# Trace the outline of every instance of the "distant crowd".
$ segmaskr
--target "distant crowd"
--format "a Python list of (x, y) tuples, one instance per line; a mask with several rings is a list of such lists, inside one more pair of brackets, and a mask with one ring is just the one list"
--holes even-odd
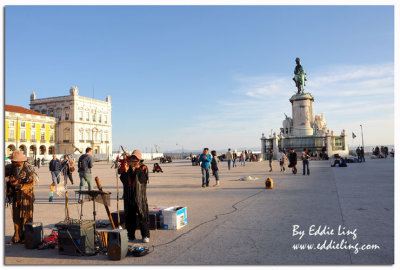
[(389, 150), (387, 146), (383, 146), (379, 147), (377, 146), (374, 148), (372, 148), (372, 153), (375, 157), (380, 158), (387, 158), (389, 155), (390, 154), (391, 157), (394, 157), (394, 150), (393, 147), (389, 153)]

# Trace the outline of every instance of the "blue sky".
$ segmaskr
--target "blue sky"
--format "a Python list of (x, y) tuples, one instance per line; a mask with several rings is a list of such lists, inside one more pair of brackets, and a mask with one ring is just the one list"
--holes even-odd
[(308, 79), (306, 90), (315, 97), (314, 113), (325, 113), (328, 128), (338, 133), (344, 128), (350, 135), (352, 131), (358, 136), (354, 140), (349, 136), (349, 145), (361, 144), (360, 124), (363, 125), (365, 145), (394, 144), (394, 10), (392, 6), (6, 6), (5, 14), (5, 103), (28, 107), (30, 93), (34, 90), (38, 98), (67, 95), (71, 86), (78, 86), (81, 95), (95, 98), (104, 100), (108, 93), (112, 98), (113, 144), (150, 151), (155, 143), (164, 151), (175, 149), (199, 149), (206, 147), (218, 149), (260, 146), (261, 133), (270, 134), (272, 129), (278, 132), (285, 114), (291, 115), (290, 97), (296, 90), (292, 80), (296, 57), (300, 57)]

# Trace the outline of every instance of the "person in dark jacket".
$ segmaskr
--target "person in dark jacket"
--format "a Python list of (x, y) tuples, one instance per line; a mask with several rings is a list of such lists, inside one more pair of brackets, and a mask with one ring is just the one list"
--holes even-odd
[[(92, 148), (88, 147), (86, 150), (84, 155), (81, 155), (78, 161), (78, 171), (80, 179), (80, 192), (86, 184), (87, 183), (89, 192), (92, 188), (92, 182), (91, 184), (92, 179), (91, 168), (93, 167)], [(83, 203), (83, 196), (80, 194), (78, 203)]]
[(211, 150), (212, 157), (211, 166), (212, 172), (215, 177), (216, 181), (216, 184), (213, 186), (218, 186), (220, 185), (219, 178), (218, 170), (218, 165), (217, 154), (215, 150), (213, 150), (212, 152)]
[(66, 185), (68, 180), (68, 178), (73, 186), (73, 180), (72, 175), (73, 165), (74, 161), (73, 160), (68, 158), (68, 155), (64, 155), (64, 159), (61, 164), (63, 170), (62, 172), (64, 176), (64, 184)]
[(57, 159), (56, 155), (53, 155), (53, 159), (50, 161), (49, 165), (49, 169), (51, 173), (52, 179), (53, 184), (55, 185), (60, 183), (60, 178), (61, 164), (59, 159)]
[[(134, 150), (132, 154), (127, 157), (127, 162), (124, 166), (124, 170), (121, 174), (120, 179), (124, 187), (124, 211), (126, 223), (126, 228), (128, 232), (128, 237), (130, 241), (135, 240), (135, 233), (137, 225), (139, 225), (143, 243), (148, 243), (150, 236), (148, 221), (148, 207), (146, 191), (147, 184), (149, 179), (147, 166), (143, 164), (142, 156), (140, 150)], [(137, 223), (136, 215), (138, 218), (138, 224)]]
[(297, 164), (297, 155), (294, 149), (292, 148), (291, 147), (290, 151), (288, 159), (289, 159), (289, 163), (288, 167), (292, 168), (292, 171), (295, 172), (295, 171), (297, 172), (296, 166)]
[(364, 149), (362, 146), (360, 152), (361, 162), (365, 162), (365, 156)]
[(49, 199), (49, 203), (53, 201), (53, 195), (54, 187), (58, 184), (60, 183), (61, 164), (60, 160), (57, 159), (56, 155), (53, 155), (53, 159), (50, 161), (49, 165), (49, 169), (51, 173), (52, 179), (52, 183), (50, 187)]

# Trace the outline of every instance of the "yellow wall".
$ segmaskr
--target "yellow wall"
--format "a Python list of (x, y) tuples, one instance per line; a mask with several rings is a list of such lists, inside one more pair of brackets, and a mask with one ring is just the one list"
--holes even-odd
[(5, 141), (8, 141), (9, 135), (9, 121), (7, 120), (5, 120)]
[(50, 140), (50, 126), (51, 125), (47, 124), (45, 126), (45, 138), (46, 142), (49, 142)]
[(36, 123), (36, 140), (40, 142), (41, 138), (41, 124)]
[(32, 123), (28, 122), (26, 124), (26, 139), (28, 143), (31, 139), (31, 124)]

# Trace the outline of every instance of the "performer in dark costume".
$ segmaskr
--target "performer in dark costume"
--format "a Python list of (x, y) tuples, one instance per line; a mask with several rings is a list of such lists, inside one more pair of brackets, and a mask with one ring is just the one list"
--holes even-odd
[(147, 166), (142, 163), (143, 161), (140, 150), (134, 150), (132, 155), (127, 157), (127, 162), (124, 167), (125, 169), (121, 174), (120, 178), (124, 187), (124, 210), (126, 222), (126, 228), (128, 232), (128, 236), (129, 240), (135, 240), (135, 233), (137, 226), (136, 215), (137, 215), (142, 238), (142, 240), (145, 244), (149, 242), (150, 235), (148, 223), (148, 206), (146, 192), (146, 187), (149, 179)]
[(23, 241), (23, 235), (24, 225), (27, 223), (33, 222), (33, 204), (35, 199), (34, 194), (34, 188), (35, 180), (38, 180), (37, 176), (32, 165), (27, 162), (27, 159), (21, 151), (14, 151), (12, 154), (12, 164), (5, 165), (6, 189), (6, 200), (7, 204), (12, 203), (12, 212), (14, 227), (14, 236), (9, 244), (19, 243)]

